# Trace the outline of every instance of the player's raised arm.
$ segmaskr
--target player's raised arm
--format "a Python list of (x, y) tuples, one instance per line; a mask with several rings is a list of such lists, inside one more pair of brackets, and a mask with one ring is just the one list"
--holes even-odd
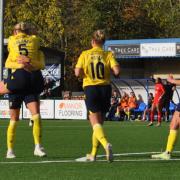
[(167, 79), (167, 81), (173, 84), (180, 85), (180, 80), (178, 80), (174, 79), (173, 75), (171, 74), (170, 73)]

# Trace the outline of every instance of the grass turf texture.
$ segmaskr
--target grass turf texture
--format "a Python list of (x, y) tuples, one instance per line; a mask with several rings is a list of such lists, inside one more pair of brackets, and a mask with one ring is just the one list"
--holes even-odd
[[(8, 121), (6, 120), (0, 120), (0, 180), (15, 180), (13, 179), (27, 180), (31, 179), (36, 180), (43, 180), (47, 179), (52, 180), (109, 180), (123, 179), (144, 180), (158, 179), (169, 180), (180, 179), (180, 161), (150, 161), (150, 154), (118, 156), (114, 160), (125, 160), (123, 161), (116, 161), (112, 163), (102, 162), (89, 163), (77, 162), (66, 162), (38, 163), (36, 162), (45, 161), (52, 161), (73, 160), (80, 157), (85, 156), (86, 153), (90, 152), (91, 146), (91, 129), (88, 121), (61, 121), (43, 120), (43, 144), (49, 157), (43, 158), (33, 157), (33, 148), (34, 150), (32, 135), (32, 128), (28, 126), (28, 121), (20, 121), (17, 128), (15, 151), (17, 158), (8, 161), (5, 157), (6, 151), (6, 132)], [(113, 145), (113, 149), (114, 153), (119, 154), (123, 153), (158, 152), (165, 149), (169, 128), (169, 123), (163, 123), (161, 127), (146, 127), (146, 123), (138, 122), (105, 122), (104, 128), (109, 140)], [(144, 160), (141, 162), (129, 162), (126, 160)], [(178, 142), (175, 150), (180, 150), (180, 142)], [(180, 154), (175, 154), (173, 158), (180, 159)], [(102, 147), (97, 154), (104, 154)], [(24, 162), (21, 164), (12, 164), (12, 162)], [(11, 164), (4, 164), (4, 162), (11, 162)], [(32, 165), (28, 163), (32, 161)], [(97, 158), (103, 160), (104, 158)]]

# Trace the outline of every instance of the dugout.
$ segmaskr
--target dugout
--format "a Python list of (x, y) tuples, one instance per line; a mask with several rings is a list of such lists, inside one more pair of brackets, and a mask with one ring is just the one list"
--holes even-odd
[[(175, 78), (180, 78), (180, 38), (168, 38), (166, 39), (150, 39), (128, 40), (108, 40), (105, 42), (104, 49), (112, 51), (120, 64), (122, 72), (120, 79), (113, 79), (112, 82), (113, 86), (117, 89), (122, 93), (124, 91), (129, 92), (134, 91), (137, 97), (142, 96), (144, 101), (147, 102), (147, 96), (148, 92), (154, 93), (154, 83), (152, 78), (160, 77), (163, 79), (167, 79), (167, 74), (172, 73)], [(180, 86), (177, 86), (177, 90), (174, 94), (174, 98), (172, 99), (176, 102), (179, 102)]]
[[(64, 86), (64, 66), (65, 52), (61, 51), (46, 47), (41, 47), (41, 49), (43, 52), (45, 56), (46, 67), (42, 72), (44, 79), (49, 82), (49, 89), (50, 93), (48, 97), (62, 97), (62, 93)], [(3, 66), (4, 68), (5, 61), (8, 55), (7, 46), (7, 39), (5, 39), (4, 42), (4, 51)], [(41, 93), (42, 97), (46, 98), (45, 92)], [(2, 72), (5, 73), (5, 71)]]

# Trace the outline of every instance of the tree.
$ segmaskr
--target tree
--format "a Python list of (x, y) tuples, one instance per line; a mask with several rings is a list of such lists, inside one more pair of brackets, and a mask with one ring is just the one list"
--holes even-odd
[(64, 50), (66, 53), (65, 69), (66, 73), (66, 90), (79, 89), (79, 84), (74, 75), (74, 66), (80, 53), (84, 50), (90, 48), (90, 41), (92, 32), (97, 29), (105, 29), (108, 39), (138, 39), (151, 38), (174, 37), (180, 37), (180, 25), (179, 21), (180, 13), (180, 0), (102, 0), (53, 0), (49, 1), (43, 0), (6, 0), (5, 17), (5, 36), (8, 37), (11, 33), (12, 26), (19, 21), (30, 21), (37, 25), (39, 35), (40, 35), (43, 46), (47, 46), (52, 48)]
[(44, 0), (36, 1), (38, 0), (17, 0), (15, 1), (9, 0), (6, 1), (5, 14), (4, 22), (5, 28), (5, 37), (7, 37), (12, 34), (12, 29), (14, 25), (18, 22), (23, 21), (28, 21), (32, 23), (37, 26), (38, 33), (41, 39), (42, 43), (43, 46), (57, 49), (61, 49), (62, 47), (62, 38), (64, 31), (63, 25), (62, 24), (62, 20), (61, 15), (62, 17), (61, 9), (57, 1), (55, 0), (48, 1)]
[(144, 7), (146, 10), (148, 14), (148, 16), (154, 23), (158, 25), (161, 30), (158, 34), (157, 37), (179, 37), (180, 35), (180, 30), (179, 32), (180, 26), (180, 1), (178, 0), (168, 0), (164, 1), (160, 0), (150, 0), (144, 3)]

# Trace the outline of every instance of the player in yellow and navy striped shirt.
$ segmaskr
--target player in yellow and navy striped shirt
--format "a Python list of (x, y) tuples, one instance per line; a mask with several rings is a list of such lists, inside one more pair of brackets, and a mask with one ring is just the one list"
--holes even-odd
[(110, 78), (111, 70), (114, 75), (119, 75), (120, 71), (120, 67), (118, 63), (115, 59), (113, 53), (109, 51), (103, 51), (102, 47), (105, 41), (105, 36), (104, 31), (100, 30), (96, 30), (93, 35), (91, 43), (92, 49), (82, 52), (80, 56), (76, 65), (75, 72), (75, 76), (83, 76), (83, 86), (85, 94), (85, 100), (87, 108), (89, 112), (89, 119), (93, 129), (92, 142), (92, 149), (91, 154), (86, 155), (86, 160), (95, 161), (98, 147), (100, 142), (105, 149), (106, 153), (107, 160), (111, 162), (113, 160), (112, 147), (110, 143), (107, 140), (102, 127), (104, 119), (105, 113), (109, 110), (110, 104), (111, 93)]

